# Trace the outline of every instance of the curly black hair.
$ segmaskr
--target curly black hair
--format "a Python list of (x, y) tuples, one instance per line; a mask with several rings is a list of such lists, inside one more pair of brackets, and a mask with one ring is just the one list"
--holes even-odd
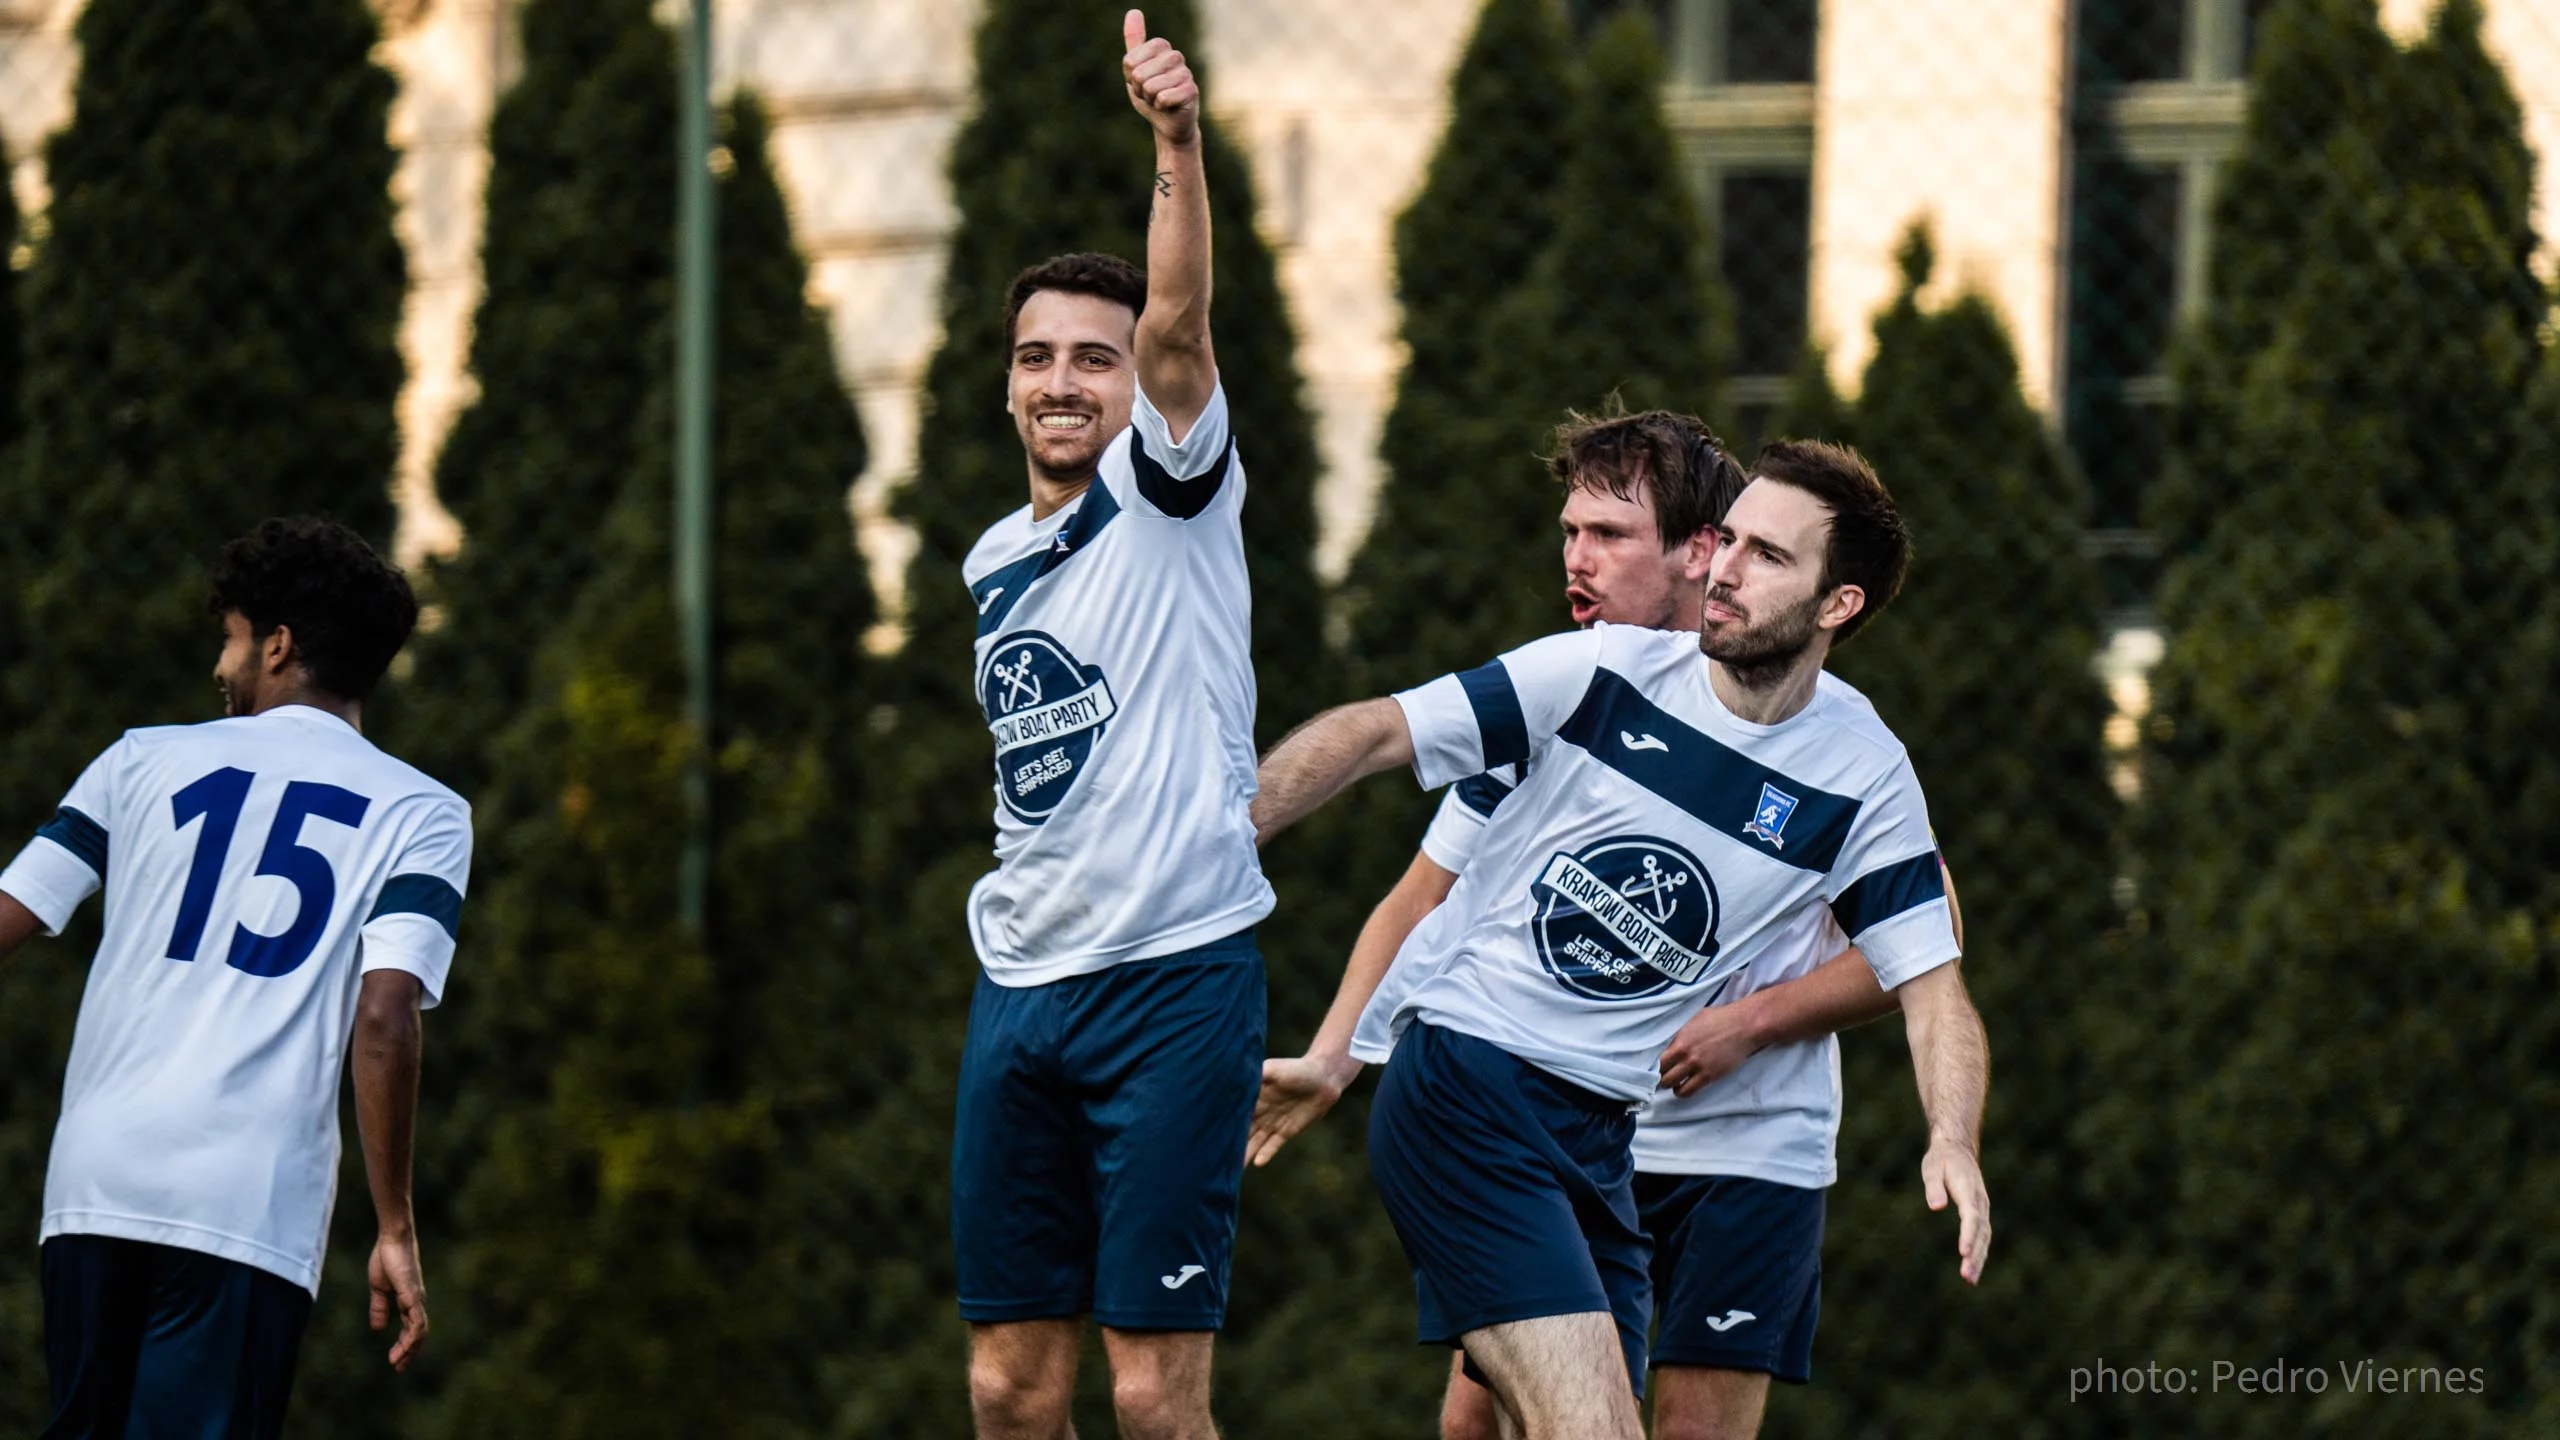
[(260, 639), (282, 626), (290, 628), (295, 649), (317, 689), (354, 701), (367, 696), (415, 628), (419, 607), (405, 575), (348, 527), (323, 517), (271, 518), (225, 545), (213, 563), (209, 609), (216, 617), (238, 611)]

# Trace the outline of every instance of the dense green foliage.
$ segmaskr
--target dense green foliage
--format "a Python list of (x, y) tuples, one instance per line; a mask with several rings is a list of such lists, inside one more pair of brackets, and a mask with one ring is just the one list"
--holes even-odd
[[(2285, 177), (2294, 207), (2278, 218), (2227, 208), (2215, 255), (2217, 299), (2185, 370), (2225, 388), (2195, 401), (2164, 526), (2184, 541), (2161, 591), (2169, 650), (2157, 673), (2137, 859), (2168, 1011), (2138, 1018), (2179, 1058), (2174, 1206), (2164, 1218), (2180, 1281), (2154, 1322), (2194, 1347), (2485, 1367), (2490, 1395), (2321, 1414), (2229, 1408), (2219, 1434), (2511, 1433), (2549, 1393), (2552, 1167), (2513, 1120), (2551, 1097), (2548, 1061), (2560, 1032), (2553, 837), (2560, 834), (2555, 586), (2560, 520), (2550, 479), (2560, 443), (2545, 343), (2551, 303), (2532, 272), (2531, 162), (2514, 96), (2482, 47), (2478, 5), (2452, 0), (2414, 49), (2391, 50), (2366, 3), (2300, 0), (2269, 21), (2259, 95), (2280, 98), (2356, 65), (2355, 103), (2305, 135), (2254, 109), (2244, 171)], [(2247, 293), (2221, 287), (2223, 276), (2262, 278)]]
[(2109, 702), (2092, 666), (2104, 625), (2094, 565), (2077, 544), (2087, 497), (2039, 415), (2026, 403), (2006, 327), (1987, 300), (1969, 293), (1934, 311), (1918, 303), (1933, 264), (1927, 232), (1915, 229), (1902, 250), (1903, 292), (1875, 321), (1876, 346), (1848, 426), (1895, 496), (1916, 538), (1905, 592), (1838, 655), (1833, 668), (1866, 693), (1907, 748), (1931, 802), (1931, 819), (1965, 905), (1966, 977), (1991, 1037), (1995, 1078), (1983, 1152), (2000, 1240), (1979, 1292), (1955, 1275), (1953, 1217), (1924, 1210), (1916, 1171), (1927, 1137), (1898, 1020), (1843, 1037), (1846, 1104), (1826, 1248), (1818, 1385), (1773, 1399), (1774, 1433), (1830, 1434), (1862, 1424), (1895, 1434), (2019, 1433), (2050, 1397), (1985, 1374), (1983, 1356), (2034, 1367), (2057, 1359), (2076, 1243), (2092, 1217), (2070, 1141), (2079, 1108), (2104, 1079), (2077, 1062), (2083, 1018), (2072, 1001), (2118, 963), (2110, 948), (2112, 845), (2118, 802), (2108, 783), (2102, 735)]
[(717, 190), (722, 254), (715, 431), (717, 723), (707, 740), (716, 772), (710, 916), (698, 941), (676, 925), (674, 879), (684, 830), (677, 779), (701, 738), (682, 721), (684, 681), (671, 588), (671, 368), (661, 364), (643, 412), (641, 458), (610, 515), (591, 579), (537, 661), (535, 701), (497, 742), (494, 781), (481, 798), (484, 889), (473, 901), (474, 967), (457, 978), (457, 1006), (471, 1006), (448, 1062), (471, 1073), (440, 1183), (460, 1187), (449, 1256), (452, 1379), (431, 1427), (439, 1433), (645, 1434), (814, 1433), (841, 1395), (821, 1377), (831, 1319), (857, 1288), (842, 1137), (879, 1098), (856, 998), (886, 956), (859, 946), (851, 832), (861, 804), (849, 714), (863, 713), (861, 635), (873, 616), (844, 501), (865, 449), (770, 172), (761, 110), (742, 98), (725, 137), (732, 164)]
[(468, 795), (489, 775), (491, 742), (526, 701), (541, 633), (559, 623), (596, 560), (595, 534), (653, 438), (643, 404), (669, 362), (676, 199), (667, 141), (678, 123), (673, 41), (646, 0), (534, 0), (521, 13), (523, 74), (501, 97), (490, 124), (491, 163), (482, 254), (484, 282), (469, 361), (479, 397), (457, 417), (435, 467), (437, 495), (466, 531), (463, 552), (432, 567), (427, 588), (445, 623), (418, 638), (414, 677), (390, 714), (389, 743)]
[[(21, 431), (0, 481), (0, 726), (9, 754), (0, 776), (0, 829), (23, 838), (94, 755), (126, 727), (212, 718), (219, 706), (208, 678), (218, 638), (204, 611), (206, 565), (220, 542), (277, 512), (327, 511), (387, 544), (401, 364), (394, 341), (406, 275), (391, 225), (390, 76), (374, 64), (375, 16), (361, 0), (95, 0), (81, 13), (74, 119), (44, 150), (52, 201), (34, 264), (23, 276)], [(0, 1038), (0, 1231), (23, 1238), (0, 1252), (0, 1430), (29, 1434), (41, 1426), (35, 1318), (36, 1211), (92, 922), (10, 960)]]

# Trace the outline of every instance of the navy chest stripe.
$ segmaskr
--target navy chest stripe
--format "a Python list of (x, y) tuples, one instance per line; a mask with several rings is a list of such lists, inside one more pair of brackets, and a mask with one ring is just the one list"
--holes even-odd
[[(1558, 735), (1726, 838), (1788, 865), (1818, 873), (1828, 872), (1836, 862), (1862, 806), (1860, 801), (1805, 785), (1700, 732), (1647, 700), (1630, 682), (1602, 668)], [(1757, 812), (1764, 786), (1773, 786), (1796, 800), (1774, 843), (1744, 831)]]
[(94, 819), (74, 807), (64, 806), (58, 809), (53, 819), (35, 832), (40, 836), (52, 840), (71, 853), (103, 880), (107, 869), (108, 833)]
[(970, 588), (979, 609), (976, 634), (982, 637), (996, 631), (1032, 585), (1084, 550), (1120, 512), (1120, 505), (1098, 476), (1088, 486), (1080, 508), (1047, 547), (995, 571)]
[(1946, 892), (1938, 854), (1934, 850), (1873, 870), (1848, 887), (1831, 906), (1836, 920), (1853, 942), (1871, 927), (1944, 897)]
[(1130, 452), (1138, 491), (1145, 499), (1170, 517), (1187, 521), (1204, 512), (1217, 496), (1226, 481), (1234, 451), (1232, 436), (1214, 465), (1200, 476), (1178, 480), (1150, 453), (1143, 434), (1133, 436)]

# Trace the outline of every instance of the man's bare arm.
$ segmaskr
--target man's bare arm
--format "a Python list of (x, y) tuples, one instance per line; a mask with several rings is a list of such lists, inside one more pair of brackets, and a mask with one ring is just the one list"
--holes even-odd
[(1962, 981), (1960, 965), (1949, 962), (1898, 986), (1920, 1098), (1929, 1126), (1930, 1144), (1923, 1162), (1924, 1189), (1930, 1208), (1938, 1211), (1952, 1199), (1959, 1210), (1961, 1273), (1968, 1282), (1978, 1282), (1992, 1241), (1989, 1204), (1979, 1167), (1979, 1139), (1989, 1080), (1987, 1036)]
[(1133, 9), (1124, 16), (1124, 79), (1132, 106), (1147, 120), (1155, 135), (1154, 195), (1147, 242), (1147, 297), (1137, 326), (1136, 359), (1140, 389), (1168, 422), (1176, 444), (1186, 437), (1214, 394), (1215, 370), (1209, 323), (1211, 296), (1211, 227), (1201, 150), (1199, 86), (1184, 57), (1165, 38), (1147, 38), (1143, 13)]
[(1682, 1098), (1728, 1074), (1761, 1048), (1817, 1038), (1865, 1024), (1895, 1010), (1900, 1002), (1878, 984), (1863, 954), (1852, 946), (1805, 975), (1753, 992), (1730, 1004), (1706, 1007), (1684, 1025), (1660, 1057), (1661, 1084)]
[(382, 1330), (397, 1316), (400, 1332), (388, 1358), (395, 1369), (404, 1369), (423, 1343), (429, 1328), (414, 1225), (412, 1154), (421, 1057), (420, 980), (407, 972), (385, 969), (366, 973), (359, 996), (351, 1058), (358, 1122), (369, 1187), (377, 1215), (378, 1240), (369, 1265), (372, 1329)]
[(1360, 1017), (1413, 929), (1447, 897), (1457, 877), (1418, 851), (1406, 873), (1372, 911), (1359, 934), (1331, 1007), (1303, 1057), (1267, 1059), (1248, 1146), (1248, 1157), (1254, 1165), (1266, 1164), (1284, 1145), (1329, 1110), (1363, 1068), (1349, 1052)]
[(1258, 793), (1251, 809), (1258, 844), (1263, 844), (1333, 797), (1354, 779), (1415, 761), (1412, 738), (1401, 707), (1392, 699), (1382, 697), (1333, 708), (1295, 729), (1263, 759), (1258, 771)]
[(0, 892), (0, 958), (4, 958), (25, 942), (45, 929), (43, 922), (23, 904), (5, 892)]

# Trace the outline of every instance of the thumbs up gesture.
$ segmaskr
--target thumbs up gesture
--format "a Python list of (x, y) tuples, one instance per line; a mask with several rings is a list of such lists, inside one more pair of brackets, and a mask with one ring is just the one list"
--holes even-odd
[(1143, 12), (1133, 9), (1124, 15), (1124, 79), (1131, 103), (1164, 141), (1185, 145), (1196, 139), (1198, 131), (1199, 86), (1184, 56), (1163, 38), (1148, 39)]

